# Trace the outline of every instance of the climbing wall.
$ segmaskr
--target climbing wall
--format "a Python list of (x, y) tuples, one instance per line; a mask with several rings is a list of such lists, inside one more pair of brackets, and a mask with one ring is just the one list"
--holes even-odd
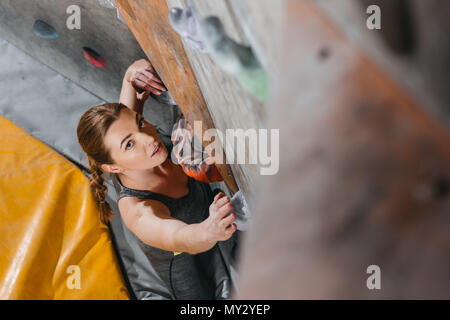
[[(255, 129), (262, 128), (266, 110), (265, 103), (245, 89), (236, 77), (226, 72), (209, 54), (198, 52), (190, 48), (172, 28), (168, 16), (170, 8), (176, 7), (185, 8), (189, 6), (195, 9), (200, 19), (213, 15), (218, 17), (223, 24), (227, 36), (240, 45), (251, 47), (267, 74), (269, 83), (276, 72), (277, 48), (276, 44), (282, 20), (283, 1), (247, 1), (243, 4), (237, 1), (182, 1), (118, 0), (117, 4), (122, 15), (146, 54), (152, 62), (180, 107), (186, 115), (189, 121), (200, 120), (204, 122), (204, 129), (214, 127), (225, 133), (227, 129)], [(230, 164), (239, 189), (243, 190), (247, 197), (252, 198), (254, 180), (260, 173), (258, 164), (239, 164), (235, 163)], [(225, 141), (225, 148), (233, 141)], [(228, 159), (233, 155), (227, 153)], [(227, 181), (229, 186), (234, 184)]]
[[(280, 173), (271, 178), (261, 177), (258, 183), (257, 209), (242, 252), (239, 299), (448, 299), (450, 234), (450, 136), (441, 119), (436, 117), (437, 110), (423, 103), (424, 79), (434, 73), (432, 82), (438, 82), (446, 77), (446, 72), (436, 72), (431, 68), (425, 72), (405, 73), (415, 68), (407, 65), (421, 60), (417, 51), (430, 56), (420, 62), (431, 67), (435, 62), (428, 59), (440, 58), (445, 67), (444, 56), (420, 42), (414, 52), (403, 57), (401, 65), (392, 70), (383, 58), (399, 59), (399, 54), (379, 32), (370, 35), (365, 25), (365, 8), (355, 1), (323, 1), (319, 7), (315, 1), (287, 0), (286, 32), (283, 37), (280, 85), (268, 111), (269, 125), (284, 128), (280, 138)], [(414, 11), (415, 22), (421, 32), (414, 31), (415, 36), (430, 32), (429, 23), (433, 24), (432, 30), (443, 29), (432, 36), (438, 39), (448, 38), (445, 19), (436, 19), (441, 13), (424, 17), (423, 12)], [(381, 291), (370, 287), (370, 265), (381, 269)], [(444, 108), (439, 110), (448, 116), (445, 94), (433, 89), (433, 96)], [(428, 13), (445, 9), (430, 2), (420, 1)], [(446, 53), (448, 40), (434, 45)], [(405, 74), (414, 74), (418, 77), (412, 80), (405, 78)], [(363, 39), (364, 34), (370, 36), (374, 43)]]
[[(227, 1), (215, 0), (211, 1), (199, 0), (194, 1), (178, 0), (166, 0), (169, 8), (178, 7), (182, 8), (191, 7), (195, 9), (200, 19), (210, 16), (217, 16), (222, 22), (227, 35), (240, 44), (251, 46), (263, 66), (267, 72), (270, 84), (274, 85), (273, 81), (278, 73), (277, 66), (279, 37), (283, 12), (283, 1)], [(240, 128), (245, 131), (249, 129), (265, 128), (264, 121), (266, 114), (266, 105), (251, 95), (239, 82), (235, 77), (222, 70), (218, 64), (209, 55), (192, 49), (185, 43), (184, 47), (216, 127), (224, 133), (227, 128), (234, 129)], [(259, 165), (248, 164), (232, 165), (233, 171), (241, 189), (243, 189), (248, 197), (252, 197), (255, 178), (260, 174)], [(227, 145), (232, 145), (235, 141), (226, 141)], [(249, 156), (249, 147), (245, 154)], [(235, 149), (235, 160), (237, 154)]]
[[(137, 59), (146, 57), (125, 24), (118, 19), (116, 10), (100, 7), (96, 1), (0, 1), (0, 73), (2, 80), (0, 84), (0, 114), (46, 146), (47, 155), (59, 153), (59, 161), (65, 165), (56, 168), (53, 174), (69, 171), (78, 178), (72, 186), (72, 180), (61, 178), (52, 192), (52, 197), (78, 202), (79, 194), (75, 196), (70, 190), (88, 182), (81, 172), (67, 161), (67, 158), (83, 170), (87, 167), (87, 160), (77, 141), (76, 127), (83, 112), (91, 106), (118, 99), (125, 69)], [(129, 292), (131, 298), (135, 293), (138, 298), (153, 299), (160, 296), (165, 289), (158, 286), (158, 279), (134, 238), (121, 222), (116, 204), (117, 195), (110, 191), (108, 199), (116, 214), (109, 231), (100, 225), (93, 229), (87, 228), (93, 238), (87, 237), (88, 242), (73, 238), (67, 240), (60, 233), (65, 227), (56, 216), (64, 214), (68, 220), (85, 213), (92, 224), (99, 214), (95, 209), (79, 212), (71, 206), (62, 208), (63, 203), (58, 203), (58, 210), (42, 201), (38, 193), (25, 193), (23, 204), (35, 202), (35, 207), (18, 207), (8, 202), (12, 195), (22, 203), (22, 198), (15, 195), (18, 183), (13, 178), (12, 170), (27, 170), (27, 176), (20, 176), (31, 188), (36, 188), (36, 181), (44, 181), (43, 185), (47, 185), (46, 179), (25, 168), (31, 164), (27, 157), (21, 169), (13, 168), (14, 160), (8, 162), (4, 161), (1, 173), (9, 178), (1, 180), (10, 184), (4, 188), (0, 216), (4, 230), (3, 235), (14, 235), (1, 238), (4, 256), (0, 264), (1, 291), (0, 296), (11, 298), (51, 298), (55, 287), (58, 291), (52, 298), (61, 299), (73, 297), (83, 298), (98, 297), (129, 297), (115, 265), (122, 259), (125, 270), (122, 277), (129, 276), (132, 288)], [(82, 292), (66, 290), (65, 282), (66, 268), (84, 254), (95, 252), (99, 247), (106, 253), (97, 264), (88, 257), (82, 268), (102, 270), (104, 261), (110, 266), (114, 289), (107, 293), (94, 283), (97, 272), (89, 273), (88, 283), (84, 282)], [(59, 252), (49, 249), (45, 253), (52, 258), (48, 264), (39, 263), (45, 244), (36, 241), (36, 246), (21, 246), (25, 234), (34, 231), (28, 220), (40, 218), (33, 216), (45, 209), (46, 215), (39, 223), (45, 223), (45, 219), (53, 219), (51, 226), (56, 241), (78, 244), (74, 254), (71, 247), (64, 247), (63, 255), (70, 258), (69, 264), (57, 260)], [(177, 108), (159, 103), (151, 98), (145, 103), (144, 116), (164, 132), (170, 132)], [(81, 10), (81, 30), (68, 30), (66, 26), (66, 8), (71, 5), (78, 5)], [(94, 66), (84, 57), (83, 46), (93, 49), (103, 57), (105, 65)], [(44, 271), (48, 277), (52, 277), (51, 270), (59, 263), (57, 282), (52, 284), (47, 281), (37, 282), (33, 280), (34, 272)], [(33, 156), (34, 144), (20, 145), (22, 154)], [(28, 252), (28, 257), (14, 253), (15, 247)], [(23, 214), (19, 222), (14, 218), (21, 209)], [(115, 240), (118, 250), (113, 252), (111, 243)], [(40, 163), (44, 155), (30, 162)], [(102, 243), (92, 242), (100, 235)], [(12, 223), (17, 226), (16, 230), (11, 229)], [(48, 33), (50, 25), (54, 33)], [(10, 265), (8, 259), (17, 263)], [(48, 168), (41, 162), (43, 170)], [(49, 36), (43, 38), (45, 31)], [(17, 152), (10, 155), (17, 157)], [(59, 187), (62, 182), (66, 187)]]
[[(450, 40), (446, 32), (450, 27), (450, 21), (448, 17), (450, 10), (450, 2), (437, 0), (424, 1), (420, 0), (397, 0), (393, 1), (379, 0), (342, 0), (338, 1), (319, 0), (315, 2), (320, 8), (349, 38), (353, 44), (358, 46), (378, 64), (416, 99), (422, 102), (423, 107), (438, 121), (447, 128), (450, 128), (450, 91), (448, 90), (450, 62)], [(369, 30), (366, 26), (367, 13), (365, 13), (367, 6), (372, 4), (379, 5), (382, 12), (383, 26), (381, 30)]]
[[(0, 4), (0, 37), (11, 43), (97, 96), (106, 101), (118, 101), (123, 76), (127, 67), (134, 61), (146, 57), (126, 25), (117, 18), (116, 10), (103, 7), (97, 1), (87, 0), (72, 1), (68, 0), (41, 0), (37, 1), (21, 0), (2, 0)], [(37, 37), (32, 30), (36, 20), (41, 20), (52, 26), (59, 35), (57, 39), (46, 39)], [(80, 29), (69, 30), (66, 23), (72, 15), (67, 13), (67, 9), (74, 4), (80, 8)], [(85, 58), (83, 51), (85, 47), (90, 48), (102, 56), (105, 61), (106, 65), (100, 68), (89, 63)]]

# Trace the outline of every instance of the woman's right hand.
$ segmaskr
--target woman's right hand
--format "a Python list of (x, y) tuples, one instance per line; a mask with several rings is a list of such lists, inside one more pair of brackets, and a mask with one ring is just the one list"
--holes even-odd
[(235, 213), (228, 214), (233, 208), (230, 202), (230, 198), (226, 196), (221, 192), (215, 196), (212, 204), (210, 205), (209, 210), (210, 215), (203, 223), (205, 228), (206, 238), (208, 242), (213, 243), (220, 241), (224, 241), (230, 238), (236, 230), (236, 225), (232, 222), (237, 218)]
[(137, 92), (137, 99), (145, 101), (148, 97), (150, 93), (158, 95), (167, 90), (151, 64), (146, 59), (142, 59), (134, 62), (128, 69), (126, 73), (125, 78), (135, 89)]

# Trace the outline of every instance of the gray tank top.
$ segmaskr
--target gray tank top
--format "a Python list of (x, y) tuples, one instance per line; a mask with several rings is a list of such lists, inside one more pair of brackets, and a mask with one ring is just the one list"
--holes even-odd
[[(175, 299), (226, 299), (230, 296), (231, 283), (227, 268), (217, 243), (210, 251), (194, 255), (172, 252), (149, 246), (138, 239), (139, 244), (148, 259)], [(199, 182), (188, 176), (188, 194), (180, 198), (173, 198), (160, 194), (148, 191), (131, 189), (123, 186), (118, 177), (114, 175), (120, 189), (119, 198), (126, 197), (136, 197), (142, 199), (150, 199), (160, 201), (169, 208), (171, 216), (188, 224), (200, 223), (209, 217), (209, 207), (213, 200), (214, 195), (207, 183)]]

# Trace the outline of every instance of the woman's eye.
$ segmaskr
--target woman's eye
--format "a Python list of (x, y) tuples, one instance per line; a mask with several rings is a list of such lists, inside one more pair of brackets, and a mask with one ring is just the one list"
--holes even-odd
[(144, 125), (144, 118), (142, 118), (139, 123), (139, 128), (142, 128)]
[(126, 146), (126, 150), (130, 149), (132, 147), (132, 143), (133, 142), (129, 141)]

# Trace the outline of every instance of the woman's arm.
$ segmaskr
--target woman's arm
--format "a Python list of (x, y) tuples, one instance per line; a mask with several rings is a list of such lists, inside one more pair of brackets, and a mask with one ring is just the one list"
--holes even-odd
[(142, 114), (143, 110), (143, 107), (145, 100), (138, 100), (137, 97), (137, 93), (136, 89), (132, 86), (128, 79), (127, 81), (126, 79), (126, 75), (123, 80), (122, 87), (120, 95), (119, 102), (125, 105), (134, 111), (140, 114)]
[(142, 114), (144, 102), (148, 97), (151, 92), (157, 95), (166, 90), (162, 82), (159, 78), (152, 66), (146, 59), (142, 59), (133, 63), (127, 70), (123, 79), (122, 87), (119, 99), (119, 102), (125, 105), (136, 112)]
[(231, 223), (236, 219), (235, 213), (228, 215), (232, 208), (229, 198), (220, 193), (215, 197), (213, 202), (210, 207), (210, 216), (205, 221), (195, 224), (187, 224), (170, 216), (169, 210), (165, 205), (160, 202), (152, 200), (139, 201), (123, 205), (123, 202), (119, 201), (119, 206), (125, 225), (142, 241), (148, 245), (169, 251), (180, 252), (185, 252), (191, 254), (197, 254), (209, 250), (219, 241), (223, 241), (229, 239), (236, 230), (236, 225)]

